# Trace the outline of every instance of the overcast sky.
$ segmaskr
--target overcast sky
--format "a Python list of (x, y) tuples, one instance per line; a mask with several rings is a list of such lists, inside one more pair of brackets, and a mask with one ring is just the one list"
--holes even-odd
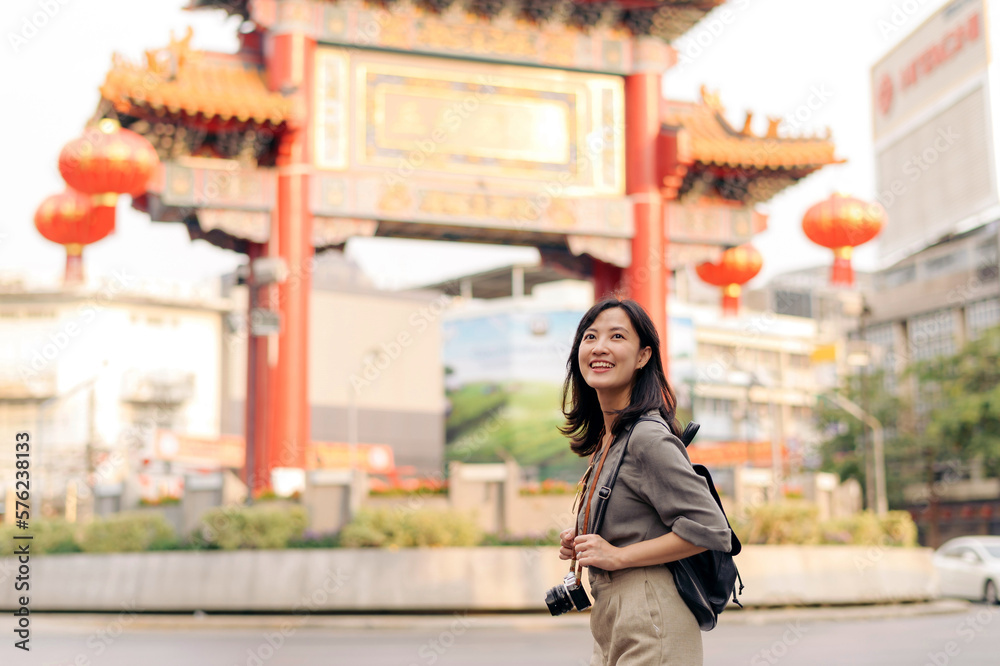
[[(844, 165), (828, 167), (770, 201), (766, 208), (770, 215), (770, 229), (755, 240), (766, 262), (758, 282), (785, 270), (831, 262), (830, 252), (812, 245), (801, 233), (801, 217), (809, 206), (839, 189), (866, 198), (876, 197), (871, 136), (869, 77), (870, 66), (946, 0), (732, 0), (712, 13), (677, 45), (684, 61), (665, 77), (664, 94), (675, 99), (697, 99), (700, 84), (719, 92), (731, 123), (741, 128), (746, 110), (755, 111), (754, 130), (763, 133), (769, 115), (792, 119), (785, 126), (794, 133), (810, 133), (830, 127)], [(5, 0), (0, 11), (0, 89), (8, 102), (0, 106), (5, 134), (0, 173), (5, 205), (0, 220), (0, 276), (22, 276), (39, 285), (54, 285), (61, 279), (65, 250), (41, 238), (33, 226), (34, 211), (44, 198), (64, 188), (56, 166), (61, 146), (79, 134), (98, 103), (99, 89), (115, 51), (135, 60), (146, 50), (167, 45), (171, 29), (181, 36), (188, 25), (194, 27), (194, 48), (233, 52), (238, 21), (218, 11), (182, 11), (189, 0)], [(122, 204), (115, 234), (85, 250), (86, 267), (92, 278), (120, 270), (153, 281), (197, 283), (234, 268), (243, 257), (188, 238), (183, 225), (156, 223)], [(367, 239), (349, 243), (348, 251), (379, 284), (390, 288), (430, 281), (532, 257), (534, 250)], [(875, 268), (879, 259), (875, 244), (854, 254), (857, 268)], [(38, 19), (47, 6), (52, 16)]]

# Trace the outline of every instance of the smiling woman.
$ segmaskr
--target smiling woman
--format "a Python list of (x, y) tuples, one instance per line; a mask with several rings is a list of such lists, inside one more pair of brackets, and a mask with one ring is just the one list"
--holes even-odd
[[(566, 424), (561, 430), (571, 438), (571, 449), (580, 456), (591, 456), (591, 465), (583, 480), (576, 526), (561, 533), (560, 558), (587, 567), (594, 600), (590, 623), (595, 642), (591, 665), (664, 664), (691, 666), (704, 663), (699, 624), (678, 593), (670, 570), (663, 565), (710, 549), (729, 553), (731, 546), (729, 526), (703, 478), (693, 472), (675, 419), (676, 400), (663, 372), (658, 334), (649, 316), (635, 301), (611, 298), (596, 304), (585, 314), (578, 327), (568, 362), (563, 394)], [(604, 519), (599, 528), (590, 507), (597, 486), (605, 500)]]

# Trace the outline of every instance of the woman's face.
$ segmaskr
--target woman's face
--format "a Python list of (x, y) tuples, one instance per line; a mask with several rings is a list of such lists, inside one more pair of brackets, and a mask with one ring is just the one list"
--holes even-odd
[(640, 349), (638, 335), (633, 328), (630, 319), (624, 310), (618, 307), (612, 307), (600, 313), (590, 327), (584, 331), (579, 350), (578, 360), (583, 378), (589, 386), (599, 391), (613, 390), (631, 386), (634, 374), (639, 367), (644, 366), (649, 360), (652, 350), (648, 346)]

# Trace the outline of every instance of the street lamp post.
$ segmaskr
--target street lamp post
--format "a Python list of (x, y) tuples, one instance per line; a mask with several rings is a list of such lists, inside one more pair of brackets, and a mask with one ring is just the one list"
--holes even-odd
[(855, 403), (837, 393), (830, 393), (827, 397), (844, 410), (870, 427), (872, 431), (876, 501), (876, 513), (881, 516), (888, 512), (885, 477), (884, 434), (882, 424), (871, 415)]

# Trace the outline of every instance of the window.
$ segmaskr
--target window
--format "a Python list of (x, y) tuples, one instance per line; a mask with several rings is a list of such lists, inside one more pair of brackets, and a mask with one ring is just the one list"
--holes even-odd
[(960, 268), (960, 261), (964, 253), (960, 251), (956, 251), (946, 255), (927, 260), (924, 266), (924, 271), (925, 277), (930, 278), (954, 272), (958, 268)]
[(968, 304), (965, 311), (967, 332), (970, 339), (978, 338), (983, 331), (1000, 323), (1000, 299), (994, 298), (975, 302)]
[(810, 359), (808, 356), (801, 354), (789, 354), (789, 364), (792, 369), (808, 369), (810, 366)]
[(774, 295), (774, 310), (778, 314), (810, 318), (813, 314), (812, 309), (811, 296), (809, 292), (802, 292), (787, 290), (775, 290)]
[(885, 288), (892, 288), (900, 286), (914, 280), (916, 276), (916, 268), (913, 264), (888, 271), (883, 275), (883, 283)]
[(893, 324), (889, 323), (885, 323), (868, 327), (865, 332), (865, 339), (870, 342), (888, 348), (892, 348), (895, 338), (893, 330)]
[(957, 558), (967, 562), (979, 564), (982, 563), (982, 558), (973, 549), (966, 547), (962, 547), (955, 550)]
[(733, 401), (724, 399), (710, 398), (701, 398), (695, 400), (696, 411), (703, 414), (720, 415), (728, 415), (732, 413), (733, 407)]
[(948, 355), (956, 353), (955, 327), (955, 313), (951, 310), (941, 310), (936, 312), (911, 317), (907, 323), (908, 341), (910, 352), (914, 360), (924, 360), (943, 355)]

